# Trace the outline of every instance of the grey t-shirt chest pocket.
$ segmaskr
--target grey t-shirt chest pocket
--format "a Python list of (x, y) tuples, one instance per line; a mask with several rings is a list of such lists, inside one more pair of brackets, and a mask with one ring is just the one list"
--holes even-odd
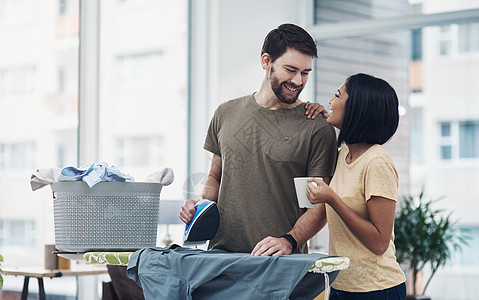
[(298, 145), (298, 141), (297, 137), (296, 137), (279, 133), (278, 134), (271, 136), (265, 148), (265, 156), (274, 161), (283, 162), (291, 161), (295, 161), (295, 153)]

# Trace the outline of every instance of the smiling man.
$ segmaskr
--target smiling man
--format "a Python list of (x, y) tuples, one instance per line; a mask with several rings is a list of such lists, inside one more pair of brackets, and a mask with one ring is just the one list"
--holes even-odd
[[(209, 245), (209, 249), (219, 249), (235, 252), (251, 252), (255, 255), (278, 255), (294, 253), (307, 253), (306, 241), (323, 226), (324, 205), (316, 208), (320, 213), (305, 212), (298, 207), (293, 181), (293, 177), (313, 176), (322, 177), (328, 182), (334, 171), (337, 152), (335, 131), (322, 117), (309, 118), (311, 107), (298, 98), (305, 86), (317, 51), (314, 41), (304, 29), (293, 24), (283, 24), (266, 35), (261, 54), (261, 64), (265, 73), (258, 92), (223, 103), (216, 110), (209, 127), (204, 148), (213, 154), (210, 170), (200, 197), (217, 202), (221, 217), (218, 233)], [(179, 217), (187, 224), (193, 219), (195, 200), (186, 200)]]

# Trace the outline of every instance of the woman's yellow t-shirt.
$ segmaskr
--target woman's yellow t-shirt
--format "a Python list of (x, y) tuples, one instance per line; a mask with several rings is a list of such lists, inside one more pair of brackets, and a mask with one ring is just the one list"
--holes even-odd
[[(392, 234), (387, 251), (381, 255), (377, 255), (370, 250), (351, 232), (347, 226), (332, 208), (326, 204), (326, 208), (329, 231), (329, 255), (344, 256), (350, 258), (350, 265), (348, 269), (341, 271), (332, 286), (336, 289), (351, 292), (366, 292), (390, 288), (405, 282), (405, 276), (398, 263), (395, 256), (394, 233)], [(336, 170), (331, 182), (330, 186), (348, 206), (365, 219), (369, 219), (367, 207), (367, 201), (373, 196), (380, 196), (397, 201), (398, 175), (391, 157), (381, 145), (374, 145), (351, 164), (347, 164), (345, 159), (349, 151), (347, 146), (342, 147), (339, 153)]]

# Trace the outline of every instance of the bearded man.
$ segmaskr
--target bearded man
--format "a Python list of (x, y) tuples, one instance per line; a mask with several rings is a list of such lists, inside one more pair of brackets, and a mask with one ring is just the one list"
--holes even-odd
[[(215, 238), (209, 242), (208, 248), (250, 253), (254, 255), (278, 255), (308, 252), (306, 243), (323, 225), (319, 218), (325, 214), (324, 205), (306, 210), (298, 207), (293, 181), (293, 177), (321, 177), (328, 184), (334, 171), (337, 154), (336, 132), (322, 117), (309, 118), (310, 112), (319, 108), (298, 99), (307, 82), (317, 50), (314, 40), (303, 28), (293, 24), (283, 24), (268, 33), (264, 41), (261, 54), (261, 64), (265, 72), (259, 90), (252, 94), (222, 103), (216, 110), (209, 127), (203, 148), (213, 154), (210, 170), (200, 196), (216, 202), (220, 211), (221, 221)], [(181, 209), (180, 219), (188, 225), (195, 214), (194, 204), (199, 200), (187, 200)]]

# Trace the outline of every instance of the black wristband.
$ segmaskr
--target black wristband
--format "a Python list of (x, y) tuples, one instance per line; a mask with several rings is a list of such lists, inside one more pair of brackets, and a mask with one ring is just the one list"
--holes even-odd
[(280, 237), (285, 238), (291, 243), (292, 247), (292, 249), (291, 253), (292, 253), (296, 250), (297, 246), (297, 242), (291, 234), (285, 234)]

